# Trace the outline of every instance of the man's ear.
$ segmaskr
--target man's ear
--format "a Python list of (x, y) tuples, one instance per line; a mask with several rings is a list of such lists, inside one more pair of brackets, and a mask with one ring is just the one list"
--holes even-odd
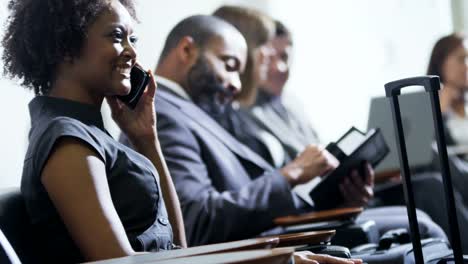
[(199, 50), (192, 37), (188, 36), (184, 36), (179, 42), (176, 49), (177, 51), (177, 57), (184, 63), (188, 64), (192, 64), (196, 59), (198, 55)]

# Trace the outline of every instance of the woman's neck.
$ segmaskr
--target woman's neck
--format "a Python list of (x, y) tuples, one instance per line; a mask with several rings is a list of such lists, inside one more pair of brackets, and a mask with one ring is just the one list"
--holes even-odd
[(440, 96), (441, 106), (442, 112), (452, 111), (459, 116), (464, 117), (466, 116), (464, 90), (446, 83), (441, 91)]
[(104, 97), (92, 93), (90, 89), (87, 89), (77, 82), (67, 78), (58, 78), (53, 84), (48, 96), (62, 98), (75, 101), (82, 103), (94, 105), (100, 107), (103, 101)]

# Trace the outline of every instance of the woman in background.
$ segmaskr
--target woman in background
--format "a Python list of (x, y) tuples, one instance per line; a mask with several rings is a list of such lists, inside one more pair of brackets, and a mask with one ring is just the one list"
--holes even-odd
[(442, 86), (440, 94), (441, 109), (445, 117), (445, 123), (449, 136), (448, 144), (453, 145), (468, 145), (468, 119), (466, 111), (465, 96), (468, 86), (466, 54), (466, 50), (464, 44), (464, 38), (460, 35), (453, 34), (445, 36), (438, 40), (434, 46), (431, 54), (427, 72), (428, 75), (439, 75)]
[[(466, 101), (465, 96), (468, 89), (468, 80), (467, 52), (464, 44), (465, 38), (461, 35), (453, 33), (439, 39), (434, 46), (432, 50), (427, 71), (427, 75), (437, 75), (440, 77), (441, 89), (439, 93), (441, 108), (443, 114), (447, 144), (455, 146), (468, 146), (468, 116), (466, 110)], [(453, 155), (449, 157), (454, 185), (458, 219), (461, 232), (461, 237), (467, 237), (468, 231), (467, 225), (468, 219), (468, 153), (463, 151), (458, 156)], [(442, 212), (438, 216), (434, 215), (434, 219), (438, 219), (442, 227), (447, 231), (450, 223), (446, 223), (447, 219), (446, 215)], [(468, 241), (462, 240), (463, 250), (466, 255), (468, 251)]]

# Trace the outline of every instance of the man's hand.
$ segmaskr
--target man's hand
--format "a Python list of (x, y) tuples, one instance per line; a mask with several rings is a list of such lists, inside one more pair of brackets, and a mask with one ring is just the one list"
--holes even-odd
[(299, 264), (362, 264), (362, 260), (358, 259), (345, 259), (331, 256), (327, 255), (318, 254), (314, 254), (308, 251), (301, 251), (299, 252), (295, 252), (293, 256), (294, 258), (294, 263)]
[(345, 178), (339, 187), (342, 194), (344, 198), (344, 202), (343, 206), (348, 207), (359, 207), (366, 206), (371, 198), (373, 197), (374, 177), (374, 172), (372, 168), (369, 163), (365, 163), (365, 175), (359, 175), (358, 171), (356, 170), (351, 171), (350, 175)]
[(157, 140), (156, 123), (156, 118), (154, 102), (155, 94), (157, 86), (153, 74), (149, 70), (150, 80), (143, 94), (135, 108), (136, 109), (131, 109), (116, 97), (114, 96), (106, 98), (112, 113), (112, 117), (120, 128), (128, 137), (131, 142), (139, 152), (140, 148), (152, 147), (153, 149)]
[(290, 163), (285, 166), (281, 170), (282, 175), (285, 176), (289, 183), (293, 186), (298, 184), (305, 183), (309, 181), (317, 176), (323, 175), (332, 170), (336, 168), (339, 164), (338, 160), (326, 150), (322, 148), (315, 145), (310, 145), (302, 152)]

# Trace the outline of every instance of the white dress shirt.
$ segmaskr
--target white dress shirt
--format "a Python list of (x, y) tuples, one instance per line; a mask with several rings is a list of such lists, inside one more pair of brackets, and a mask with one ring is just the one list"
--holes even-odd
[(158, 75), (155, 76), (157, 82), (158, 82), (165, 86), (170, 90), (181, 97), (187, 100), (191, 101), (191, 99), (189, 95), (182, 86), (174, 81)]

